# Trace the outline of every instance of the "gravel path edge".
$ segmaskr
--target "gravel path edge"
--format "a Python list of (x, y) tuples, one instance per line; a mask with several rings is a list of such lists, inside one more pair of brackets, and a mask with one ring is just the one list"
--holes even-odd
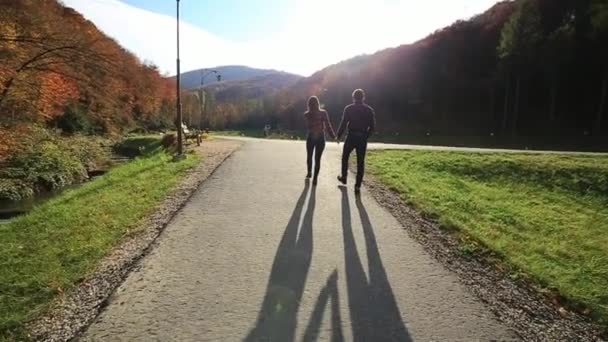
[(79, 285), (55, 299), (44, 315), (26, 324), (25, 328), (29, 338), (34, 341), (67, 341), (72, 339), (89, 326), (106, 305), (108, 299), (119, 285), (124, 281), (137, 262), (149, 252), (164, 229), (200, 186), (236, 151), (243, 145), (239, 142), (224, 140), (212, 140), (195, 149), (203, 156), (203, 161), (189, 172), (153, 213), (144, 219), (141, 230), (118, 245), (103, 259), (92, 274), (81, 281)]

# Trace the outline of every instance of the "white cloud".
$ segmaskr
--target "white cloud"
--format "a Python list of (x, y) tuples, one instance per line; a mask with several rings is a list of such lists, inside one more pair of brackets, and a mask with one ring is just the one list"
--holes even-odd
[[(363, 53), (372, 53), (381, 49), (415, 41), (438, 29), (447, 25), (458, 19), (467, 18), (490, 7), (497, 0), (296, 0), (288, 19), (289, 27), (265, 39), (243, 43), (230, 42), (188, 23), (181, 22), (181, 47), (182, 71), (219, 65), (240, 64), (254, 67), (271, 68), (307, 75), (326, 66)], [(163, 71), (173, 74), (176, 69), (175, 53), (176, 39), (174, 17), (154, 13), (128, 5), (117, 0), (63, 0), (66, 5), (79, 11), (102, 30), (141, 58), (156, 63)]]

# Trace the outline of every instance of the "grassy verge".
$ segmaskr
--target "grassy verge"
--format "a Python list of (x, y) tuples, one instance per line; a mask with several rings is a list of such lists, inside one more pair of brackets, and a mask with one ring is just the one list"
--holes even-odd
[(556, 290), (573, 305), (581, 304), (592, 310), (594, 316), (606, 325), (608, 320), (608, 157), (584, 157), (544, 155), (482, 154), (443, 152), (397, 151), (371, 152), (368, 160), (370, 172), (387, 185), (401, 193), (403, 199), (427, 214), (438, 219), (442, 227), (454, 229), (474, 243), (463, 246), (463, 252), (474, 252), (476, 242), (490, 249), (510, 265), (547, 288)]
[(143, 218), (157, 207), (185, 173), (199, 162), (200, 158), (194, 155), (179, 162), (171, 162), (172, 157), (163, 151), (157, 139), (136, 138), (128, 142), (129, 146), (138, 145), (147, 152), (145, 156), (112, 170), (107, 174), (77, 189), (68, 191), (36, 208), (29, 214), (0, 227), (0, 341), (21, 338), (23, 323), (42, 313), (53, 298), (76, 284), (94, 269), (98, 262), (119, 242), (126, 236), (135, 232)]

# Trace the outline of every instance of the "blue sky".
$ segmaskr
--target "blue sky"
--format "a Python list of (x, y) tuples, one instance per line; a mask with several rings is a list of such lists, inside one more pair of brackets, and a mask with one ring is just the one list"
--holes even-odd
[[(207, 30), (212, 33), (232, 41), (244, 42), (260, 36), (267, 35), (281, 28), (286, 24), (285, 20), (289, 11), (290, 1), (279, 0), (180, 0), (180, 15), (184, 21)], [(171, 16), (175, 15), (175, 0), (125, 0), (124, 2), (139, 8)]]
[[(467, 19), (490, 8), (497, 0), (180, 0), (181, 16), (181, 55), (183, 71), (222, 65), (247, 65), (253, 67), (277, 69), (307, 76), (327, 66), (355, 56), (414, 42), (460, 19)], [(174, 74), (176, 69), (175, 0), (61, 0), (68, 6), (77, 10), (94, 23), (103, 31), (142, 59), (155, 64), (165, 73)]]

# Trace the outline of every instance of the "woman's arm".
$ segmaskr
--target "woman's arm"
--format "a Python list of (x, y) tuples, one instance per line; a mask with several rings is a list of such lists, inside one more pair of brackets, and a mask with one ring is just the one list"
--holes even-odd
[(324, 118), (324, 122), (325, 130), (329, 133), (332, 138), (332, 139), (336, 139), (336, 136), (332, 126), (327, 112), (325, 112)]

